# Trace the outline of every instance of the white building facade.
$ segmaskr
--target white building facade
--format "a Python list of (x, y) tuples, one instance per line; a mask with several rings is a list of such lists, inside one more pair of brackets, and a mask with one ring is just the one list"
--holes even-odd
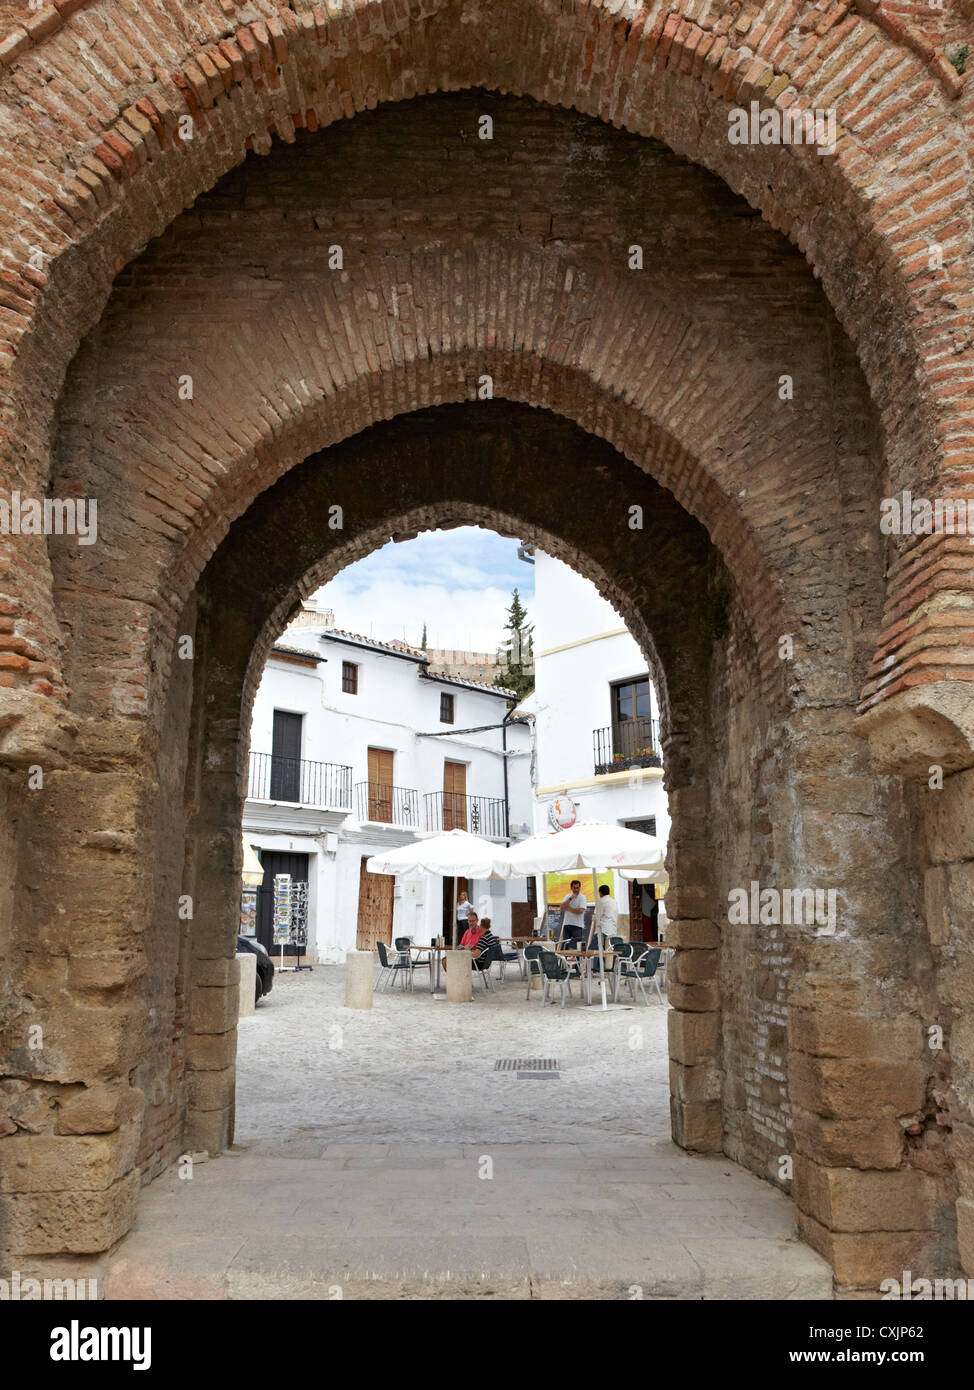
[[(282, 872), (308, 884), (308, 961), (342, 961), (349, 949), (372, 949), (376, 942), (407, 935), (420, 945), (447, 931), (452, 913), (452, 883), (431, 876), (403, 879), (369, 874), (364, 863), (372, 854), (456, 825), (501, 843), (532, 819), (531, 732), (526, 721), (508, 718), (509, 696), (493, 688), (430, 673), (423, 653), (399, 643), (386, 644), (323, 625), (309, 625), (307, 613), (280, 638), (266, 665), (253, 710), (244, 834), (264, 865), (264, 883), (258, 891), (255, 932), (271, 951), (273, 878)], [(530, 920), (525, 881), (468, 883), (468, 895), (501, 935)]]
[[(573, 802), (577, 820), (597, 819), (648, 831), (666, 843), (671, 827), (663, 781), (657, 697), (642, 652), (616, 613), (590, 582), (556, 559), (537, 551), (535, 555), (535, 593), (532, 607), (535, 690), (517, 709), (535, 718), (534, 784), (535, 788), (534, 829), (548, 828), (554, 802)], [(633, 890), (632, 907), (652, 917), (653, 890)], [(629, 918), (629, 889), (622, 879), (614, 885), (621, 918)], [(633, 934), (639, 937), (641, 924), (633, 922)]]

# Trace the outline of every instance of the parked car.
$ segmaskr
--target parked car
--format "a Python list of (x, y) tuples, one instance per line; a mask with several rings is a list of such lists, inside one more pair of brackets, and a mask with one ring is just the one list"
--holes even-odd
[(255, 996), (255, 1004), (272, 989), (274, 977), (274, 966), (270, 955), (262, 943), (254, 938), (238, 935), (237, 942), (237, 951), (254, 953), (257, 957)]

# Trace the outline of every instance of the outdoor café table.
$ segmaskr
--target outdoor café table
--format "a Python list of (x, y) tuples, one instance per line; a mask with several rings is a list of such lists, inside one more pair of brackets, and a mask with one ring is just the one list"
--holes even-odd
[[(553, 952), (559, 956), (576, 958), (583, 964), (582, 976), (585, 986), (587, 1004), (592, 1005), (592, 960), (599, 960), (599, 950), (583, 950), (555, 947)], [(603, 962), (606, 968), (606, 974), (612, 968), (615, 953), (611, 949), (602, 951)]]
[(441, 974), (440, 959), (443, 953), (454, 948), (447, 946), (438, 946), (434, 944), (426, 945), (409, 945), (408, 950), (420, 953), (429, 953), (433, 964), (431, 971), (431, 992), (435, 994), (439, 991)]
[(410, 945), (409, 950), (417, 952), (429, 952), (434, 965), (431, 971), (431, 991), (434, 995), (440, 992), (441, 972), (441, 956), (449, 951), (469, 948), (446, 946), (431, 945)]

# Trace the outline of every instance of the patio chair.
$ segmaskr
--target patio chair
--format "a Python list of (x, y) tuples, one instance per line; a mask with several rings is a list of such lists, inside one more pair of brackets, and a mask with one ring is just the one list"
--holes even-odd
[(378, 941), (376, 947), (381, 967), (374, 988), (381, 991), (387, 988), (390, 979), (395, 979), (395, 972), (399, 972), (405, 990), (406, 976), (410, 971), (410, 960), (403, 960), (401, 951), (395, 959), (390, 959), (387, 946), (384, 942)]
[(543, 976), (541, 964), (541, 956), (543, 949), (540, 943), (529, 943), (524, 950), (524, 959), (527, 970), (527, 998), (530, 999), (532, 990), (532, 980)]
[(660, 1003), (664, 1003), (656, 975), (663, 950), (658, 947), (650, 947), (648, 943), (632, 943), (632, 947), (641, 946), (642, 950), (623, 958), (620, 964), (620, 978), (625, 979), (629, 986), (632, 997), (635, 1002), (635, 986), (638, 985), (647, 1006), (648, 1000), (643, 982), (649, 979), (653, 983)]
[(613, 996), (613, 1001), (617, 999), (620, 982), (624, 976), (625, 969), (632, 968), (633, 956), (633, 943), (622, 940), (616, 948)]
[(410, 949), (412, 942), (410, 937), (400, 937), (395, 939), (395, 947), (401, 954), (401, 958), (408, 961), (410, 969), (409, 980), (411, 989), (413, 982), (413, 975), (416, 969), (423, 969), (432, 970), (431, 956), (414, 956)]
[(500, 967), (498, 978), (503, 982), (506, 978), (506, 968), (509, 963), (514, 963), (518, 966), (522, 980), (524, 977), (524, 968), (520, 953), (516, 948), (514, 951), (504, 951), (502, 946), (501, 952), (496, 958)]
[(471, 965), (471, 972), (473, 979), (480, 978), (483, 984), (485, 993), (492, 988), (491, 973), (491, 968), (497, 956), (492, 956), (484, 969), (480, 969), (472, 959)]
[(569, 964), (565, 962), (554, 952), (543, 950), (540, 957), (543, 978), (542, 997), (542, 1005), (546, 1004), (549, 983), (559, 983), (561, 987), (561, 1007), (564, 1008), (566, 1003), (566, 995), (571, 996), (571, 969)]

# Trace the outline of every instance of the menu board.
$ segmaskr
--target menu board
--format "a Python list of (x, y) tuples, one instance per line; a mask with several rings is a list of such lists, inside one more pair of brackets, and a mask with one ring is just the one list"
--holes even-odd
[(249, 937), (256, 937), (257, 931), (257, 888), (243, 888), (241, 895), (239, 934)]

